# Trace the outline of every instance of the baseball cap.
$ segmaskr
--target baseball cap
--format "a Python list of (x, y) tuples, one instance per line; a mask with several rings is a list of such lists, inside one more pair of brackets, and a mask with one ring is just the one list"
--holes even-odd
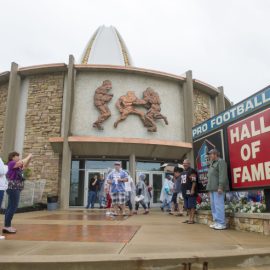
[(208, 153), (209, 154), (219, 154), (219, 151), (218, 150), (214, 148), (215, 149), (211, 149)]
[(114, 164), (115, 165), (121, 166), (121, 162), (119, 161), (115, 161)]

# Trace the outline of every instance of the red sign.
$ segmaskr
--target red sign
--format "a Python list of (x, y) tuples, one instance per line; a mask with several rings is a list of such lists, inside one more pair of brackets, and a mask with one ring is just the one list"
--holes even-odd
[(256, 188), (270, 186), (270, 109), (266, 109), (245, 119), (228, 126), (227, 130), (228, 138), (228, 143), (230, 162), (231, 178), (232, 188), (238, 189), (245, 188)]

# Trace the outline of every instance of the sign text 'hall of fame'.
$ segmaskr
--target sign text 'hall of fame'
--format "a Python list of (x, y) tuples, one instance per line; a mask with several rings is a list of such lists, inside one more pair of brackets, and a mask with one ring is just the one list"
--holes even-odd
[(230, 159), (230, 166), (232, 183), (232, 187), (237, 189), (240, 188), (247, 188), (269, 186), (270, 184), (270, 108), (269, 108), (235, 123), (227, 127), (229, 153)]

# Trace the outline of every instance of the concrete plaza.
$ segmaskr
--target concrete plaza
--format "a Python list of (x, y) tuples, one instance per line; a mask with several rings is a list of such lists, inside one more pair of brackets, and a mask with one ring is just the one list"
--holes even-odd
[(71, 269), (177, 269), (270, 269), (270, 254), (269, 237), (253, 233), (240, 232), (231, 230), (221, 231), (215, 231), (204, 225), (196, 224), (192, 225), (184, 224), (185, 217), (176, 217), (154, 210), (148, 216), (140, 215), (127, 218), (114, 218), (106, 216), (104, 211), (76, 210), (50, 212), (46, 211), (16, 214), (14, 224), (18, 230), (17, 235), (7, 235), (7, 239), (0, 242), (0, 269)]

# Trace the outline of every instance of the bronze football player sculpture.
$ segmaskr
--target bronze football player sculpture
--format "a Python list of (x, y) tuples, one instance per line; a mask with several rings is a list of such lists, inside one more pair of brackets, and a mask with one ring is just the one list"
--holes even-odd
[(120, 122), (125, 120), (128, 116), (128, 115), (133, 114), (138, 115), (141, 119), (144, 125), (145, 123), (145, 113), (135, 108), (134, 105), (145, 105), (146, 103), (144, 100), (137, 98), (134, 92), (132, 91), (128, 91), (126, 95), (120, 97), (117, 102), (116, 105), (121, 115), (120, 116), (116, 122), (114, 123), (114, 127), (116, 128)]
[(157, 127), (155, 121), (158, 119), (163, 119), (166, 125), (168, 125), (168, 122), (167, 117), (161, 114), (161, 103), (160, 98), (157, 92), (155, 92), (152, 88), (148, 87), (143, 93), (143, 98), (145, 102), (145, 106), (148, 110), (145, 116), (145, 126), (147, 127), (149, 132), (155, 132), (157, 131)]
[(112, 99), (113, 95), (113, 94), (108, 93), (112, 88), (112, 84), (110, 80), (107, 80), (103, 81), (102, 85), (95, 90), (94, 101), (94, 103), (97, 109), (99, 110), (100, 114), (100, 115), (97, 120), (93, 123), (93, 127), (99, 129), (99, 130), (103, 130), (103, 126), (101, 124), (111, 116), (111, 112), (107, 104)]

